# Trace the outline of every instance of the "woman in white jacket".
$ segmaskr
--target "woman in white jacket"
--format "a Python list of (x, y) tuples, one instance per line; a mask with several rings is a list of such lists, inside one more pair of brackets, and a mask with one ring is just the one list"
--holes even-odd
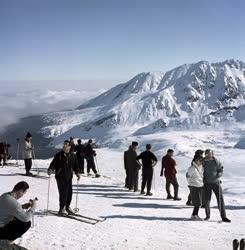
[(32, 139), (32, 135), (28, 132), (25, 138), (23, 150), (23, 158), (25, 163), (26, 175), (28, 176), (32, 176), (32, 173), (30, 172), (32, 165), (32, 156), (33, 152)]
[(203, 175), (204, 171), (202, 163), (204, 158), (198, 155), (195, 155), (191, 164), (186, 174), (187, 179), (190, 190), (191, 195), (192, 203), (194, 207), (193, 212), (191, 216), (191, 219), (196, 220), (202, 220), (198, 215), (199, 209), (203, 204), (203, 186), (204, 188)]

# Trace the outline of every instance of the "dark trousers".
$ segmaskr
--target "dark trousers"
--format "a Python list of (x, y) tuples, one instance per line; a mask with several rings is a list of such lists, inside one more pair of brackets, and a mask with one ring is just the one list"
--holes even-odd
[(132, 190), (136, 191), (138, 190), (138, 171), (139, 173), (138, 169), (130, 169), (129, 172), (129, 184), (128, 188), (130, 189), (134, 189)]
[(81, 173), (84, 173), (84, 157), (82, 157), (79, 155), (77, 155), (78, 165), (79, 163), (79, 169)]
[(17, 219), (14, 219), (14, 220), (10, 222), (6, 225), (4, 227), (0, 228), (0, 239), (3, 240), (3, 239), (13, 241), (18, 238), (22, 236), (25, 232), (27, 232), (31, 225), (31, 222), (23, 222)]
[(32, 158), (28, 159), (24, 159), (25, 166), (26, 172), (30, 172), (32, 165)]
[(63, 179), (58, 179), (58, 178), (56, 179), (59, 193), (59, 203), (60, 209), (63, 209), (64, 207), (68, 208), (70, 206), (72, 199), (72, 179), (67, 180)]
[(195, 207), (194, 207), (192, 215), (194, 216), (198, 215), (199, 210), (199, 206)]
[(166, 191), (168, 196), (171, 196), (170, 186), (173, 185), (174, 189), (174, 197), (178, 197), (178, 195), (179, 185), (176, 177), (166, 177)]
[(206, 216), (209, 217), (210, 217), (210, 204), (211, 200), (212, 192), (213, 191), (215, 195), (217, 200), (218, 206), (220, 212), (221, 218), (226, 218), (225, 204), (224, 201), (222, 188), (220, 183), (219, 182), (215, 183), (217, 182), (213, 183), (207, 183), (204, 185), (205, 197), (206, 205), (205, 203)]
[(125, 181), (125, 187), (128, 188), (129, 188), (129, 170), (127, 169), (125, 169), (126, 176)]
[(87, 173), (90, 173), (91, 168), (94, 173), (95, 174), (97, 174), (97, 172), (95, 164), (94, 157), (92, 156), (88, 158), (87, 159)]
[(151, 190), (152, 183), (153, 173), (153, 168), (148, 168), (150, 169), (143, 169), (142, 176), (142, 181), (141, 192), (144, 192), (145, 187), (147, 184), (147, 192), (148, 194)]

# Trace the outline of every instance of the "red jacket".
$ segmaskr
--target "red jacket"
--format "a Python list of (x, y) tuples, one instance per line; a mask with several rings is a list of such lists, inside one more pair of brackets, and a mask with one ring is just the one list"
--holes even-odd
[(167, 178), (175, 177), (177, 172), (175, 167), (176, 165), (176, 163), (174, 159), (168, 155), (167, 155), (162, 158), (162, 163), (161, 176), (163, 173), (163, 168), (164, 170), (164, 176)]

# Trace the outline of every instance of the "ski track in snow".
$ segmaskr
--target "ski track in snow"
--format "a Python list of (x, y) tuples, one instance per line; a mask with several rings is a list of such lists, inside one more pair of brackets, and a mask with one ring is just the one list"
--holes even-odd
[[(37, 196), (39, 200), (34, 226), (21, 238), (15, 242), (31, 250), (80, 249), (106, 249), (111, 250), (124, 249), (179, 250), (199, 249), (203, 250), (210, 249), (223, 250), (232, 248), (232, 241), (235, 237), (239, 239), (245, 236), (245, 182), (243, 150), (233, 149), (226, 149), (218, 155), (225, 167), (225, 174), (223, 180), (228, 217), (233, 221), (229, 224), (216, 222), (220, 219), (216, 201), (213, 196), (210, 222), (194, 222), (189, 220), (193, 207), (187, 207), (185, 203), (188, 195), (188, 189), (185, 177), (185, 173), (190, 163), (191, 159), (184, 154), (179, 153), (176, 157), (178, 165), (178, 173), (181, 201), (168, 201), (164, 190), (165, 180), (159, 177), (160, 163), (155, 167), (155, 171), (152, 191), (154, 196), (147, 198), (136, 193), (130, 192), (123, 188), (124, 184), (123, 153), (106, 149), (98, 149), (98, 158), (100, 173), (111, 178), (100, 177), (102, 178), (81, 177), (78, 188), (78, 195), (79, 213), (87, 216), (107, 218), (106, 222), (101, 222), (95, 225), (90, 225), (65, 218), (49, 215), (44, 215), (40, 212), (46, 209), (48, 180), (17, 175), (15, 173), (24, 173), (24, 167), (5, 167), (0, 169), (1, 193), (10, 191), (18, 181), (25, 180), (30, 184), (30, 189), (20, 202), (24, 202)], [(58, 193), (55, 178), (51, 177), (50, 204), (49, 209), (58, 210)], [(46, 169), (51, 160), (35, 160), (33, 164), (33, 172), (40, 170), (40, 175), (46, 176)], [(74, 191), (72, 207), (75, 206), (77, 183), (74, 177)], [(200, 217), (205, 217), (204, 209), (200, 210)], [(194, 151), (194, 146), (186, 149)], [(186, 145), (180, 144), (180, 149)], [(188, 135), (186, 140), (191, 140)], [(230, 159), (233, 154), (234, 159)]]

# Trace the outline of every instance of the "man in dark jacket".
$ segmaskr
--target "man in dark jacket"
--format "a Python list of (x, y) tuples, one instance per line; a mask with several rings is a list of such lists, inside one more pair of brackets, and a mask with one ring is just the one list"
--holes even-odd
[[(166, 179), (166, 185), (167, 199), (181, 200), (182, 199), (178, 197), (178, 192), (179, 186), (176, 175), (177, 172), (176, 167), (176, 163), (174, 159), (173, 158), (174, 151), (171, 149), (170, 148), (167, 152), (167, 155), (162, 158), (162, 167), (161, 171), (160, 176), (163, 176), (163, 169), (164, 171), (164, 175)], [(170, 185), (172, 184), (174, 188), (174, 198), (171, 194), (170, 189)]]
[(138, 174), (140, 167), (139, 163), (136, 160), (137, 154), (136, 150), (138, 145), (138, 142), (133, 141), (131, 147), (130, 145), (128, 152), (127, 150), (125, 156), (124, 154), (125, 167), (128, 173), (128, 188), (131, 192), (132, 189), (134, 192), (138, 191)]
[(93, 148), (93, 143), (92, 139), (89, 139), (89, 140), (85, 148), (85, 156), (87, 163), (87, 174), (90, 175), (90, 170), (92, 169), (93, 173), (94, 171), (95, 177), (100, 177), (100, 173), (99, 175), (98, 172), (97, 173), (94, 157), (96, 157), (96, 153), (94, 149)]
[(209, 149), (205, 151), (205, 158), (203, 163), (204, 171), (204, 186), (206, 205), (205, 204), (206, 214), (207, 216), (205, 220), (209, 220), (210, 218), (210, 205), (212, 193), (212, 190), (215, 194), (220, 212), (221, 217), (223, 222), (231, 222), (226, 216), (225, 206), (221, 184), (220, 178), (223, 174), (223, 167), (221, 163), (214, 157), (214, 155), (213, 151)]
[(145, 194), (144, 190), (147, 183), (147, 191), (146, 196), (152, 196), (151, 189), (153, 174), (153, 168), (157, 163), (157, 159), (155, 155), (151, 152), (151, 146), (152, 145), (148, 144), (146, 146), (146, 151), (142, 152), (139, 156), (136, 157), (136, 160), (142, 160), (142, 167), (143, 165), (142, 174), (142, 179), (141, 194)]
[(55, 176), (57, 183), (59, 194), (59, 213), (60, 215), (73, 214), (73, 212), (70, 206), (72, 199), (72, 185), (73, 171), (74, 171), (76, 175), (78, 180), (80, 179), (79, 171), (79, 167), (76, 155), (75, 154), (70, 152), (70, 142), (66, 140), (63, 146), (63, 150), (57, 153), (51, 163), (48, 169), (48, 175), (50, 175), (54, 170), (55, 172)]
[(80, 138), (77, 142), (79, 143), (75, 146), (74, 152), (76, 152), (77, 160), (78, 160), (79, 168), (81, 174), (84, 174), (84, 164), (85, 150), (85, 146), (82, 144)]

